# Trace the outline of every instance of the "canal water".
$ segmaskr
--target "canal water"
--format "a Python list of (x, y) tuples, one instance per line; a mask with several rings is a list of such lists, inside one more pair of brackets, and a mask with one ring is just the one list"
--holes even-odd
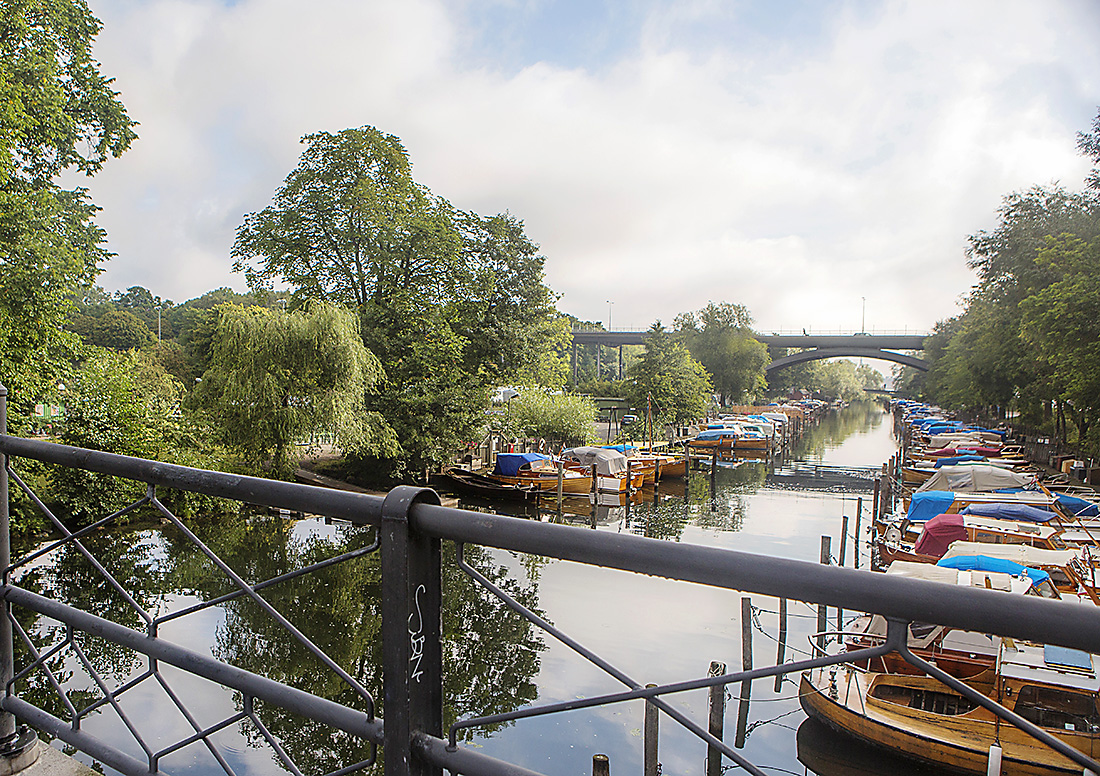
[[(869, 565), (867, 536), (874, 472), (897, 451), (889, 416), (878, 404), (858, 404), (829, 414), (782, 458), (731, 462), (694, 471), (686, 484), (673, 479), (628, 504), (576, 506), (572, 498), (526, 517), (683, 542), (818, 562), (822, 536), (830, 536), (834, 562), (840, 559), (842, 518), (848, 517), (845, 565)], [(467, 548), (467, 561), (529, 608), (638, 682), (663, 684), (703, 677), (715, 661), (735, 672), (742, 664), (742, 594), (503, 551)], [(447, 560), (444, 572), (448, 721), (622, 691), (622, 685), (570, 649), (515, 615)], [(745, 706), (738, 686), (729, 686), (723, 737), (769, 773), (919, 775), (927, 770), (860, 745), (807, 720), (798, 705), (796, 675), (776, 687), (773, 679), (755, 681)], [(376, 554), (268, 588), (263, 596), (380, 699), (379, 571)], [(642, 773), (643, 704), (634, 702), (523, 720), (467, 733), (465, 745), (547, 774), (587, 774), (594, 754), (607, 754), (614, 774)], [(250, 601), (238, 600), (205, 608), (160, 627), (161, 636), (196, 651), (350, 705), (358, 703), (340, 683), (325, 677), (312, 656), (288, 639)], [(203, 604), (232, 589), (170, 525), (101, 532), (87, 542), (139, 606), (155, 615)], [(194, 522), (196, 534), (247, 580), (264, 580), (371, 542), (374, 531), (312, 519), (254, 516)], [(167, 684), (205, 728), (240, 711), (242, 701), (233, 693), (164, 666), (161, 679), (150, 677), (122, 695), (118, 706), (154, 751), (191, 733), (190, 723), (164, 692)], [(80, 553), (63, 548), (21, 571), (22, 585), (137, 629), (145, 628), (130, 602), (102, 582)], [(305, 774), (330, 772), (367, 755), (352, 742), (270, 706), (258, 714)], [(215, 736), (235, 774), (283, 772), (252, 724), (234, 723)], [(666, 716), (661, 716), (659, 754), (663, 774), (703, 773), (707, 746)], [(143, 660), (92, 637), (76, 637), (87, 663), (114, 685), (141, 676)], [(757, 595), (751, 599), (754, 665), (776, 662), (779, 602)], [(84, 662), (70, 655), (49, 662), (77, 709), (99, 696)], [(144, 760), (141, 746), (119, 722), (119, 713), (107, 704), (87, 716), (81, 727)], [(806, 656), (817, 621), (816, 607), (790, 601), (786, 661)], [(224, 772), (200, 743), (166, 756), (160, 766), (168, 773), (206, 775)], [(707, 691), (666, 696), (675, 707), (705, 727), (708, 713)], [(39, 673), (19, 686), (21, 693), (66, 716), (47, 679)], [(63, 627), (41, 619), (22, 622), (41, 651), (65, 638)], [(856, 535), (855, 519), (862, 500), (861, 531)], [(498, 509), (485, 504), (462, 504), (473, 509)]]

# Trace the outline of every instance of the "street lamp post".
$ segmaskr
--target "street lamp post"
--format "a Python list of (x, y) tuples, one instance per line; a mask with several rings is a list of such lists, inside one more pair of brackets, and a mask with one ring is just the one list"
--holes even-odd
[(861, 333), (865, 333), (866, 330), (865, 325), (865, 314), (866, 298), (861, 296), (862, 304), (861, 329), (860, 328)]
[(606, 300), (609, 307), (608, 322), (608, 331), (610, 332), (612, 329), (612, 310), (613, 300)]

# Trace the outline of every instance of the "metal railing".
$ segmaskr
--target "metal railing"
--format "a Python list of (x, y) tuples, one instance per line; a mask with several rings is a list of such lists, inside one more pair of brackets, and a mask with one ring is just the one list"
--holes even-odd
[[(0, 434), (0, 498), (0, 560), (4, 567), (5, 617), (0, 618), (0, 677), (6, 689), (0, 708), (127, 775), (161, 773), (160, 760), (190, 745), (204, 745), (227, 774), (233, 772), (213, 737), (230, 725), (249, 724), (270, 746), (288, 773), (302, 773), (264, 723), (261, 707), (278, 706), (374, 746), (381, 745), (386, 776), (413, 774), (529, 774), (533, 772), (458, 744), (459, 732), (513, 720), (645, 698), (738, 766), (755, 775), (764, 771), (665, 699), (670, 694), (795, 672), (898, 652), (905, 660), (1042, 740), (1084, 768), (1100, 772), (1098, 763), (909, 652), (904, 635), (909, 622), (918, 621), (1054, 644), (1090, 652), (1100, 651), (1100, 608), (1036, 598), (1007, 597), (997, 593), (735, 551), (446, 508), (432, 490), (400, 486), (381, 497), (190, 468)], [(890, 622), (884, 644), (859, 651), (652, 687), (629, 675), (528, 608), (464, 560), (467, 545), (525, 553), (727, 589), (883, 614)], [(459, 720), (443, 731), (441, 560), (444, 540), (454, 543), (459, 567), (474, 581), (514, 611), (624, 684), (622, 692)], [(262, 506), (333, 517), (377, 529), (377, 540), (369, 546), (259, 584), (249, 584), (216, 556), (158, 497), (157, 488), (178, 489)], [(286, 579), (376, 552), (381, 556), (382, 715), (377, 717), (374, 699), (347, 670), (328, 657), (260, 594), (264, 589)], [(139, 507), (153, 507), (232, 581), (235, 592), (166, 616), (147, 612), (87, 551), (83, 539)], [(158, 635), (161, 625), (237, 595), (250, 598), (348, 687), (356, 701), (349, 705), (314, 695), (184, 648)], [(70, 532), (22, 479), (11, 459), (26, 459), (144, 482), (148, 489), (141, 499), (80, 531)], [(13, 572), (62, 544), (76, 548), (139, 614), (145, 631), (131, 629), (14, 584)], [(159, 748), (141, 736), (141, 720), (128, 718), (119, 698), (146, 680), (158, 683), (187, 720), (192, 732)], [(51, 520), (61, 539), (14, 563), (8, 556), (8, 477)], [(161, 663), (235, 690), (241, 697), (240, 711), (213, 722), (198, 719), (173, 690)], [(88, 633), (147, 658), (147, 670), (113, 688), (85, 657), (78, 633)], [(49, 662), (64, 650), (73, 654), (94, 677), (100, 696), (81, 707), (67, 696)], [(80, 727), (92, 710), (111, 705), (144, 752), (144, 760), (129, 755)], [(16, 606), (64, 624), (65, 637), (41, 653), (12, 612)], [(44, 673), (64, 709), (62, 718), (20, 696), (17, 688), (34, 672)], [(12, 627), (28, 649), (29, 662), (15, 670), (11, 640)], [(368, 768), (375, 761), (373, 748), (368, 758), (332, 770), (334, 776)], [(0, 388), (0, 432), (4, 432), (4, 392)]]

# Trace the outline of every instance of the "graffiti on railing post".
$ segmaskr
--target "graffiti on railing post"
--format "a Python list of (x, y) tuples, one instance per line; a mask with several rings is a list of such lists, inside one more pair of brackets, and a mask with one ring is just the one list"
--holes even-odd
[[(409, 661), (414, 666), (409, 678), (415, 679), (418, 684), (423, 673), (421, 666), (424, 656), (424, 645), (425, 641), (424, 630), (424, 620), (420, 604), (420, 595), (426, 592), (426, 587), (420, 583), (417, 587), (413, 597), (415, 612), (409, 615), (410, 656)], [(412, 623), (415, 616), (417, 623), (416, 630), (412, 628)]]

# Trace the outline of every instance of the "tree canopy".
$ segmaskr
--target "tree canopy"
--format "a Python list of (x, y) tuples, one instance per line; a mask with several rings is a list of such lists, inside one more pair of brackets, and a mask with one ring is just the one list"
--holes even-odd
[(240, 452), (252, 468), (270, 464), (277, 473), (284, 474), (292, 467), (291, 447), (309, 438), (312, 433), (331, 433), (344, 450), (388, 455), (396, 449), (395, 435), (379, 414), (364, 407), (365, 396), (383, 380), (383, 371), (377, 359), (363, 347), (354, 316), (336, 305), (315, 302), (304, 312), (278, 312), (261, 307), (221, 306), (212, 340), (211, 362), (191, 397), (191, 405), (208, 415), (228, 446)]
[(677, 331), (691, 353), (707, 369), (722, 403), (746, 403), (763, 395), (767, 385), (764, 370), (770, 360), (766, 346), (755, 338), (751, 328), (752, 318), (745, 306), (722, 302), (718, 304), (710, 303), (699, 312), (679, 315), (675, 321)]
[(679, 423), (699, 418), (704, 414), (710, 402), (713, 386), (705, 368), (693, 358), (687, 348), (670, 335), (658, 321), (650, 329), (650, 336), (645, 340), (645, 353), (630, 366), (627, 374), (632, 404), (639, 407), (651, 406), (659, 423)]
[(54, 179), (67, 168), (94, 175), (109, 157), (124, 153), (136, 136), (130, 118), (91, 54), (92, 43), (101, 26), (82, 0), (17, 0), (5, 4), (0, 20), (0, 379), (12, 392), (13, 426), (24, 424), (30, 405), (51, 393), (76, 356), (77, 338), (62, 329), (72, 290), (91, 284), (107, 254), (104, 246), (105, 234), (91, 221), (96, 209), (83, 189), (63, 190)]
[(302, 138), (306, 149), (269, 207), (245, 217), (233, 248), (236, 270), (244, 273), (254, 291), (270, 288), (277, 279), (291, 288), (291, 308), (322, 298), (358, 312), (364, 345), (381, 360), (387, 373), (376, 405), (401, 442), (399, 468), (418, 469), (440, 463), (482, 427), (489, 388), (501, 382), (530, 381), (556, 387), (564, 381), (567, 329), (554, 308), (555, 297), (543, 282), (544, 259), (524, 233), (522, 223), (508, 214), (486, 217), (459, 211), (413, 179), (408, 154), (399, 139), (368, 126), (334, 133), (319, 132)]

